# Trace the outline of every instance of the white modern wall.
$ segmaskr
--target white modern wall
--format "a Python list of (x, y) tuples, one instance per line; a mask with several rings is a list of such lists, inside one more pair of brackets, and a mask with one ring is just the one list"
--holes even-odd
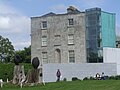
[(57, 69), (60, 69), (62, 75), (61, 79), (63, 80), (65, 78), (70, 81), (72, 78), (72, 77), (76, 77), (80, 79), (84, 79), (82, 78), (87, 77), (93, 76), (94, 77), (96, 73), (100, 73), (101, 74), (102, 72), (106, 73), (104, 74), (109, 76), (113, 75), (116, 75), (117, 73), (117, 68), (115, 63), (88, 63), (74, 64), (76, 63), (72, 64), (67, 64), (67, 63), (65, 64), (44, 64), (43, 67), (43, 77), (45, 82), (55, 82), (57, 79), (56, 75)]
[(117, 65), (117, 74), (120, 75), (120, 48), (103, 48), (103, 59), (104, 63), (116, 63)]

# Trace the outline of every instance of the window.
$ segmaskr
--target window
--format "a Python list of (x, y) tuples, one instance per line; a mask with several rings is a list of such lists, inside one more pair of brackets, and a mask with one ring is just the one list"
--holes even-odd
[(42, 21), (42, 29), (46, 29), (47, 27), (47, 21)]
[(47, 52), (42, 52), (42, 59), (43, 63), (48, 63), (47, 54)]
[(97, 38), (97, 41), (98, 47), (102, 47), (102, 43), (101, 32), (99, 32), (99, 34)]
[(68, 44), (74, 44), (74, 38), (73, 34), (69, 34), (68, 37)]
[(103, 57), (103, 50), (98, 50), (98, 57)]
[(74, 23), (73, 19), (68, 19), (69, 25), (74, 25)]
[(47, 36), (43, 36), (42, 39), (42, 46), (47, 46)]
[(73, 34), (74, 32), (74, 28), (68, 28), (68, 33), (69, 33)]
[(69, 53), (69, 61), (70, 63), (74, 63), (75, 61), (75, 55), (74, 50), (70, 50)]

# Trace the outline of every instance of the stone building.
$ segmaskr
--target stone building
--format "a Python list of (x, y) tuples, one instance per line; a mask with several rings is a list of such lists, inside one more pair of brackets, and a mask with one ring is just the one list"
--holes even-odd
[(31, 48), (32, 54), (32, 58), (38, 56), (41, 61), (41, 63), (86, 63), (100, 63), (104, 62), (103, 59), (103, 48), (106, 47), (116, 48), (116, 43), (115, 24), (115, 13), (110, 13), (102, 11), (101, 8), (95, 8), (87, 9), (83, 12), (82, 12), (71, 6), (67, 9), (67, 13), (63, 14), (58, 14), (52, 13), (52, 12), (42, 16), (36, 17), (31, 17), (31, 39), (32, 44)]
[(75, 8), (71, 6), (67, 9), (67, 13), (63, 14), (58, 14), (52, 13), (52, 12), (42, 16), (38, 17), (31, 17), (31, 52), (32, 58), (37, 57), (35, 56), (39, 57), (41, 63), (45, 64), (48, 63), (86, 63), (86, 47), (85, 30), (85, 12), (81, 12)]
[(114, 75), (119, 75), (120, 73), (120, 57), (119, 59), (120, 50), (115, 48), (116, 46), (115, 24), (115, 14), (102, 11), (100, 8), (95, 8), (87, 9), (83, 12), (82, 12), (71, 6), (67, 9), (67, 13), (63, 14), (58, 14), (52, 13), (52, 12), (42, 16), (35, 17), (31, 17), (31, 52), (32, 58), (37, 57), (39, 57), (40, 62), (42, 66), (42, 68), (43, 78), (45, 82), (55, 82), (56, 80), (56, 71), (58, 68), (61, 70), (62, 76), (62, 81), (65, 77), (68, 81), (72, 79), (72, 77), (77, 77), (81, 79), (85, 77), (95, 76), (96, 73), (100, 73), (104, 72), (105, 74), (109, 76)]

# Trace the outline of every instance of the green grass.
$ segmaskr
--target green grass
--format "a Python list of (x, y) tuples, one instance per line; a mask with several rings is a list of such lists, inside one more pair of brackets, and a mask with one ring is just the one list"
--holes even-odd
[(44, 86), (44, 85), (29, 86), (25, 86), (22, 88), (18, 87), (20, 86), (9, 84), (4, 84), (3, 89), (4, 90), (120, 90), (120, 80), (87, 80), (85, 81), (76, 81), (64, 82), (48, 83)]

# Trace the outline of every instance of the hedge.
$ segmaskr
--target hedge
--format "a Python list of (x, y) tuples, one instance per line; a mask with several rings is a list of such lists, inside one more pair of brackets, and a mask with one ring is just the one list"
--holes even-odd
[[(7, 78), (9, 79), (7, 80), (12, 80), (13, 78), (14, 66), (15, 66), (14, 63), (0, 63), (0, 79), (4, 79), (2, 80), (6, 82)], [(25, 76), (27, 74), (28, 70), (32, 68), (32, 65), (29, 63), (22, 63), (22, 65), (24, 65), (25, 72)]]
[(72, 77), (72, 81), (82, 81), (76, 77)]
[[(120, 80), (120, 75), (115, 75), (117, 76), (106, 76), (105, 75), (104, 80)], [(97, 80), (93, 77), (88, 78), (90, 77), (88, 77), (86, 77), (82, 80)]]

